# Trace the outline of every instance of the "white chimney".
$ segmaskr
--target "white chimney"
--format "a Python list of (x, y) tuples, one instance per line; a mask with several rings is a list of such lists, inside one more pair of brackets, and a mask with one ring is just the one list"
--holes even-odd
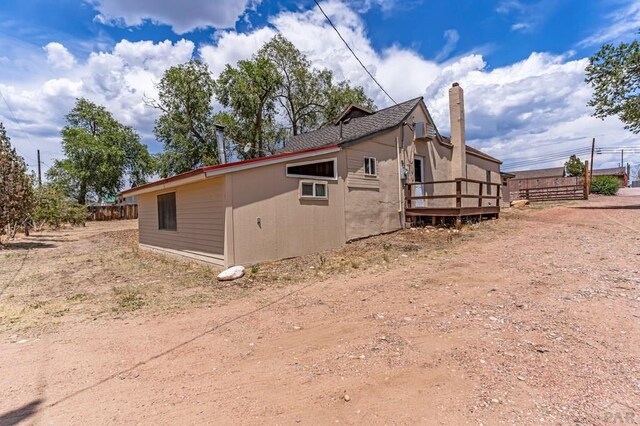
[(462, 89), (457, 82), (453, 84), (449, 91), (450, 115), (451, 139), (453, 145), (452, 162), (452, 178), (466, 178), (466, 151), (465, 128), (464, 105), (464, 97)]

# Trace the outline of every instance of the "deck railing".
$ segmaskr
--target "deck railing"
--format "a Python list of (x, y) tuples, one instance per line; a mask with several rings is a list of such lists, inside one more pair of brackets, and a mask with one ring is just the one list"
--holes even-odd
[[(484, 207), (484, 200), (495, 200), (495, 205), (499, 206), (501, 186), (500, 183), (463, 178), (458, 178), (450, 180), (415, 182), (406, 183), (406, 200), (408, 209), (418, 209), (422, 208), (429, 209), (433, 207), (429, 206), (412, 206), (412, 202), (419, 200), (455, 200), (455, 209), (462, 209), (466, 207), (475, 207), (477, 206), (462, 205), (467, 203), (463, 203), (463, 199), (476, 199), (478, 208)], [(447, 185), (454, 186), (451, 184), (455, 184), (455, 193), (432, 195), (414, 195), (414, 187), (420, 185), (424, 187), (429, 186), (433, 187), (433, 193), (440, 192), (435, 190), (436, 185)], [(484, 188), (491, 188), (496, 187), (495, 196), (489, 190), (485, 192)], [(466, 184), (473, 184), (470, 189)]]

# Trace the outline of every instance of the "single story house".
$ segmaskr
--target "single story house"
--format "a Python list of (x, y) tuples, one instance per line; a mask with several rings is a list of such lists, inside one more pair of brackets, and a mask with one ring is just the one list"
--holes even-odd
[(593, 177), (600, 176), (611, 176), (616, 178), (619, 182), (620, 187), (627, 187), (629, 182), (629, 178), (626, 167), (614, 167), (616, 168), (594, 169), (593, 172)]
[[(418, 97), (374, 112), (355, 105), (350, 105), (336, 122), (317, 130), (295, 136), (282, 151), (273, 156), (205, 167), (123, 191), (122, 197), (136, 196), (139, 210), (139, 247), (183, 256), (224, 266), (252, 264), (258, 262), (298, 256), (341, 246), (351, 240), (401, 229), (406, 225), (408, 210), (452, 200), (441, 200), (434, 185), (414, 183), (440, 180), (450, 184), (448, 191), (463, 193), (473, 190), (492, 195), (487, 198), (457, 198), (459, 211), (469, 205), (469, 210), (498, 209), (501, 161), (465, 144), (463, 90), (457, 83), (450, 90), (451, 138), (440, 135), (422, 98)], [(462, 185), (456, 178), (470, 180)]]

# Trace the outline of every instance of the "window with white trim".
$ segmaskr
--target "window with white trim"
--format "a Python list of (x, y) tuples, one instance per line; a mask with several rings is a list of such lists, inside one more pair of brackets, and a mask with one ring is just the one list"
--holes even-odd
[(328, 186), (326, 182), (301, 181), (300, 188), (300, 198), (313, 198), (326, 199), (328, 196)]
[(372, 177), (376, 177), (377, 175), (377, 163), (376, 158), (372, 157), (364, 157), (364, 175), (367, 176)]
[(334, 159), (315, 161), (296, 163), (291, 163), (286, 165), (286, 176), (291, 177), (314, 178), (337, 179), (337, 174), (336, 159)]

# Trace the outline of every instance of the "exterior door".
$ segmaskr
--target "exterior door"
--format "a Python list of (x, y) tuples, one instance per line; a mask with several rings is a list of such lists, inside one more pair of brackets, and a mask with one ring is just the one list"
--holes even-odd
[[(424, 157), (416, 156), (414, 158), (414, 182), (424, 182)], [(424, 185), (420, 184), (421, 185), (414, 185), (414, 196), (425, 196), (425, 190)], [(425, 207), (426, 204), (424, 199), (414, 200), (414, 207)]]

